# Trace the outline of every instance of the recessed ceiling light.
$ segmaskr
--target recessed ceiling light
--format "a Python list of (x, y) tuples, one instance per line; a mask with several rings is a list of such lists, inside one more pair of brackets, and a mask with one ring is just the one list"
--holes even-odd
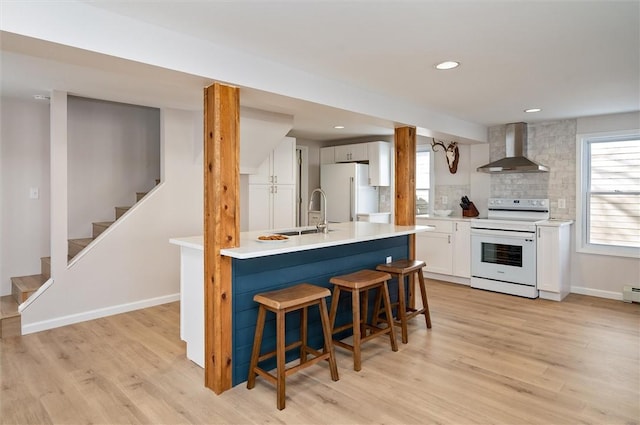
[(36, 100), (50, 100), (50, 98), (49, 96), (41, 95), (33, 95), (33, 98)]
[(343, 129), (346, 127), (342, 125), (336, 125), (335, 124), (334, 129)]
[(541, 108), (528, 108), (530, 109), (525, 109), (524, 112), (529, 113), (533, 113), (542, 111), (541, 110)]
[(445, 61), (435, 65), (435, 69), (442, 70), (446, 70), (453, 69), (459, 66), (460, 64), (459, 62), (455, 61)]

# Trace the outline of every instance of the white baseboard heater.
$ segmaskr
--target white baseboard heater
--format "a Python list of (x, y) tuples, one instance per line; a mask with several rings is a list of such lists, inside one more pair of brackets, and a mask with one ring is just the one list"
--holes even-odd
[(628, 286), (624, 286), (623, 293), (623, 300), (630, 303), (632, 302), (636, 302), (640, 303), (640, 287), (626, 285)]

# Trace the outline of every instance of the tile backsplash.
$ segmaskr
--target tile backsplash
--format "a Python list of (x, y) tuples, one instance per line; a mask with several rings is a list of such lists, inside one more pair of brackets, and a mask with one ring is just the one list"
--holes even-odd
[(379, 202), (378, 201), (379, 210), (377, 211), (384, 212), (391, 212), (391, 186), (382, 186), (378, 188), (379, 190), (378, 198)]
[[(470, 190), (470, 185), (436, 185), (434, 195), (434, 210), (445, 210), (449, 209), (453, 211), (452, 216), (462, 216), (462, 210), (459, 204), (462, 196), (469, 196)], [(448, 198), (446, 203), (441, 202), (443, 197)]]
[[(528, 124), (527, 152), (526, 156), (532, 160), (549, 167), (549, 173), (511, 173), (491, 175), (491, 197), (514, 198), (550, 198), (550, 214), (552, 218), (575, 219), (576, 199), (576, 133), (577, 123), (575, 119)], [(489, 127), (490, 158), (491, 162), (505, 156), (505, 125)], [(558, 208), (558, 199), (565, 199), (566, 207), (562, 209)]]

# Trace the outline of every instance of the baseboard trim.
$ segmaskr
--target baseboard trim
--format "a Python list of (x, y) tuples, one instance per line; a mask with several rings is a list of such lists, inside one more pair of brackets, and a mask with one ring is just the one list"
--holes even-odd
[(466, 278), (449, 275), (446, 275), (432, 272), (428, 272), (423, 270), (423, 275), (425, 278), (443, 281), (469, 286), (470, 286), (470, 278)]
[(169, 295), (142, 300), (130, 303), (122, 304), (70, 315), (28, 324), (22, 324), (22, 335), (29, 334), (51, 329), (100, 318), (164, 304), (180, 300), (180, 294), (177, 293)]
[(578, 294), (604, 298), (616, 300), (623, 300), (623, 296), (622, 292), (605, 291), (603, 290), (575, 286), (571, 286), (570, 292)]

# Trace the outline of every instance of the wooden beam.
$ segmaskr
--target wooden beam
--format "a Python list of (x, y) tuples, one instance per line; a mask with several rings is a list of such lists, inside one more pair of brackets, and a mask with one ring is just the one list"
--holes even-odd
[(416, 207), (416, 131), (414, 127), (402, 127), (395, 129), (395, 218), (396, 225), (415, 225)]
[[(395, 129), (395, 153), (394, 157), (395, 165), (395, 190), (396, 194), (395, 203), (395, 224), (400, 225), (415, 225), (416, 207), (416, 131), (414, 127), (402, 127)], [(410, 295), (409, 304), (409, 308), (415, 308), (415, 276), (413, 273), (409, 278)], [(410, 259), (415, 259), (415, 234), (410, 234), (408, 240), (408, 250)]]
[(232, 387), (232, 339), (231, 259), (220, 255), (220, 249), (239, 246), (239, 88), (215, 83), (204, 90), (204, 286), (205, 308), (205, 386), (218, 394)]

